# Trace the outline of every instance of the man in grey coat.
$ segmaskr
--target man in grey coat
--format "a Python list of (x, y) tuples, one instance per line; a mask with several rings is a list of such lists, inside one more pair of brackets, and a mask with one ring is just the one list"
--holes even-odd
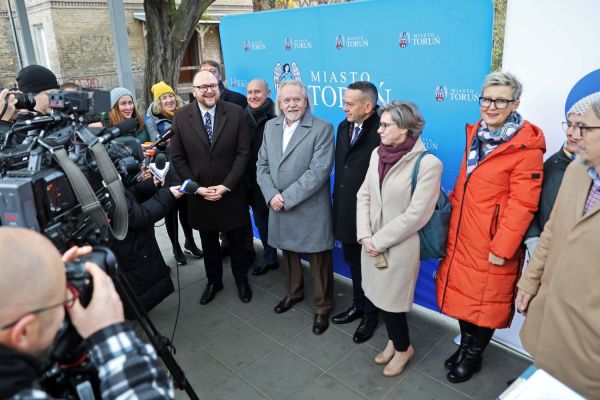
[(268, 242), (272, 247), (282, 249), (287, 281), (288, 294), (274, 309), (275, 313), (284, 313), (303, 298), (303, 279), (300, 253), (308, 254), (314, 289), (314, 311), (313, 334), (320, 335), (329, 327), (328, 319), (332, 304), (333, 278), (331, 251), (333, 244), (330, 187), (330, 174), (334, 160), (334, 144), (333, 125), (311, 114), (306, 88), (300, 81), (284, 81), (279, 88), (276, 103), (276, 113), (278, 117), (268, 121), (265, 127), (263, 142), (259, 152), (257, 164), (257, 180), (269, 209)]

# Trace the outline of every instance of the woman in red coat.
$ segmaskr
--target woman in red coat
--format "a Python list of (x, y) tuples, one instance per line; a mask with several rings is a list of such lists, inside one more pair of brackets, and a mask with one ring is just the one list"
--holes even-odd
[(486, 76), (479, 99), (481, 118), (474, 126), (467, 125), (467, 144), (460, 172), (451, 196), (452, 212), (448, 237), (447, 254), (438, 271), (436, 284), (438, 304), (442, 312), (459, 320), (461, 335), (461, 347), (444, 363), (448, 369), (447, 379), (453, 383), (466, 381), (481, 368), (482, 354), (496, 329), (509, 327), (514, 311), (514, 298), (524, 254), (522, 239), (537, 209), (542, 180), (545, 142), (541, 129), (524, 120), (517, 110), (522, 89), (520, 82), (512, 74), (496, 72)]

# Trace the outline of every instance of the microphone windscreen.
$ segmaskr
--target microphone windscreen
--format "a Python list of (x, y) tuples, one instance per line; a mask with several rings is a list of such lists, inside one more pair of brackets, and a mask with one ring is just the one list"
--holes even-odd
[(167, 158), (165, 154), (161, 152), (162, 153), (158, 153), (154, 158), (154, 162), (157, 169), (160, 170), (164, 169), (167, 162)]
[(137, 128), (138, 121), (134, 118), (128, 118), (130, 119), (126, 119), (122, 122), (115, 126), (115, 127), (119, 129), (119, 133), (121, 134), (126, 133)]
[(186, 179), (182, 184), (179, 190), (180, 192), (188, 194), (195, 194), (199, 187), (199, 185), (195, 182), (190, 180), (190, 179)]

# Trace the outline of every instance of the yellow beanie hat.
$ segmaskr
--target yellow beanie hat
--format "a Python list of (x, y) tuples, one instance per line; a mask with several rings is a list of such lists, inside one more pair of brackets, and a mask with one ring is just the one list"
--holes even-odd
[(171, 93), (175, 94), (174, 90), (169, 85), (162, 81), (161, 81), (151, 86), (151, 91), (153, 95), (155, 101), (159, 99), (162, 95), (167, 93)]

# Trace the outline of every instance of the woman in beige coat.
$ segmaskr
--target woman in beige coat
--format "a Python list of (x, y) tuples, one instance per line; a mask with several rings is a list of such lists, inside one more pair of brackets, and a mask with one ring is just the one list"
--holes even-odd
[(373, 151), (366, 177), (357, 195), (357, 238), (363, 247), (361, 259), (362, 267), (362, 286), (368, 301), (380, 310), (387, 329), (389, 340), (384, 351), (376, 356), (375, 363), (386, 366), (383, 372), (385, 376), (395, 376), (400, 374), (414, 353), (409, 337), (406, 314), (412, 306), (414, 291), (419, 269), (420, 247), (418, 232), (429, 220), (434, 210), (439, 193), (442, 170), (442, 162), (433, 155), (425, 155), (421, 161), (415, 190), (411, 197), (411, 178), (417, 157), (422, 152), (426, 151), (420, 136), (425, 122), (415, 104), (408, 102), (394, 101), (384, 107), (378, 132), (381, 138), (381, 145)]
[(517, 310), (527, 314), (520, 336), (525, 349), (534, 356), (535, 364), (587, 398), (600, 400), (600, 268), (598, 262), (600, 255), (598, 240), (600, 236), (600, 101), (596, 101), (584, 114), (579, 130), (582, 139), (578, 144), (578, 161), (572, 162), (566, 170), (554, 207), (542, 233), (534, 254), (518, 284)]

